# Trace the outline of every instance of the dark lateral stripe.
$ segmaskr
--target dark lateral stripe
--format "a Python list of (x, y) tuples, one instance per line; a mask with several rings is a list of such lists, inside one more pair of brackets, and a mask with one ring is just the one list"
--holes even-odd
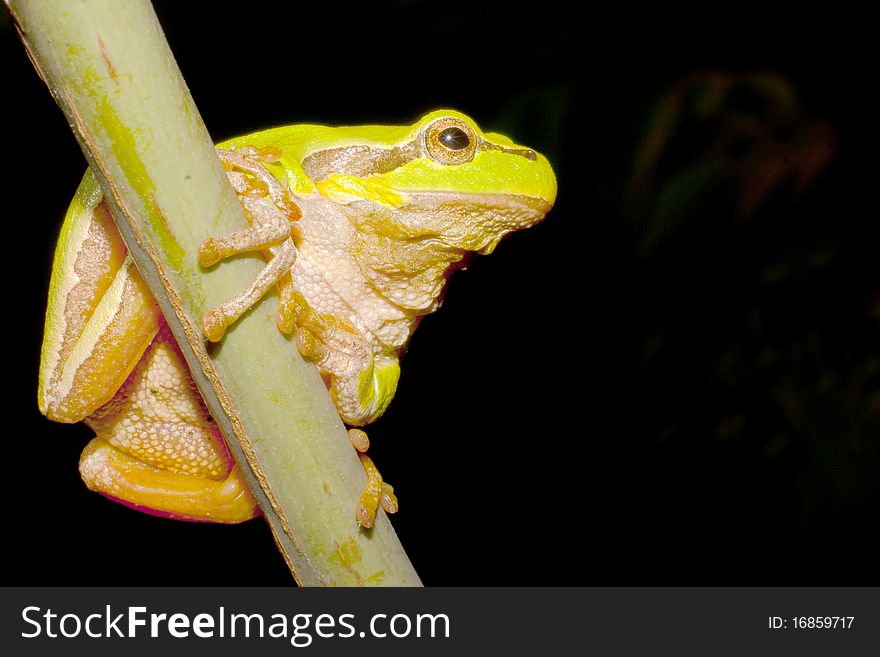
[(301, 164), (306, 174), (315, 183), (319, 182), (334, 173), (359, 177), (390, 172), (417, 158), (422, 156), (421, 139), (415, 139), (401, 146), (386, 148), (364, 145), (339, 147), (315, 152), (306, 157)]
[[(301, 165), (306, 174), (315, 184), (333, 174), (340, 174), (363, 178), (375, 174), (388, 173), (420, 157), (429, 157), (425, 152), (423, 134), (403, 145), (387, 148), (365, 145), (346, 146), (318, 151), (306, 156)], [(537, 157), (535, 151), (525, 148), (519, 148), (501, 145), (490, 142), (478, 135), (477, 151), (495, 150), (514, 155), (522, 156), (531, 161), (536, 161)]]

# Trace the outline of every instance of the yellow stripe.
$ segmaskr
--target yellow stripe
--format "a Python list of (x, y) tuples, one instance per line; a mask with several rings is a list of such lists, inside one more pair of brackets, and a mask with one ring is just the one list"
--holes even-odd
[(67, 326), (64, 309), (71, 290), (81, 281), (75, 270), (77, 256), (88, 236), (93, 217), (93, 211), (102, 198), (101, 188), (89, 169), (78, 188), (65, 217), (54, 256), (48, 299), (41, 356), (38, 390), (38, 401), (41, 412), (45, 413), (49, 404), (58, 399), (57, 391), (50, 388), (59, 365), (60, 354)]
[(120, 310), (123, 300), (123, 294), (126, 282), (131, 276), (135, 266), (131, 256), (127, 255), (123, 264), (117, 272), (112, 284), (100, 301), (93, 314), (64, 364), (55, 394), (55, 399), (63, 399), (69, 392), (73, 385), (78, 371), (83, 364), (94, 352), (95, 345), (100, 344), (114, 319)]

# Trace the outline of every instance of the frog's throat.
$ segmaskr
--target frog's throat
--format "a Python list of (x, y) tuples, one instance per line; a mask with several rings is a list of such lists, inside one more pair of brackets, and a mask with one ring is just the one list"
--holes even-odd
[(302, 237), (293, 276), (307, 302), (314, 310), (349, 322), (372, 348), (373, 354), (394, 358), (405, 347), (421, 316), (431, 313), (438, 307), (449, 275), (463, 264), (469, 253), (488, 253), (507, 233), (533, 225), (542, 219), (549, 208), (547, 201), (515, 195), (427, 192), (407, 195), (406, 203), (392, 207), (376, 202), (362, 199), (339, 203), (317, 194), (297, 197), (304, 216), (298, 223)]
[(486, 254), (491, 252), (505, 235), (534, 225), (543, 219), (550, 207), (546, 201), (531, 197), (503, 194), (465, 195), (448, 192), (429, 192), (409, 195), (407, 203), (398, 208), (391, 208), (364, 201), (354, 202), (344, 207), (357, 233), (353, 254), (361, 271), (379, 296), (414, 315), (424, 315), (436, 309), (449, 276), (472, 253)]

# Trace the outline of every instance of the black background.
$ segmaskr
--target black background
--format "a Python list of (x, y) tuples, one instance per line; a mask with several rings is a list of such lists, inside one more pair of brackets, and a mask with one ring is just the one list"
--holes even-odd
[[(249, 3), (156, 3), (157, 12), (209, 130), (217, 139), (283, 123), (410, 123), (431, 108), (450, 106), (548, 155), (559, 177), (559, 203), (543, 225), (505, 239), (496, 252), (453, 277), (441, 311), (423, 322), (404, 358), (399, 391), (387, 414), (370, 429), (373, 457), (399, 494), (402, 508), (393, 523), (426, 585), (587, 584), (876, 584), (880, 451), (878, 231), (876, 201), (876, 12), (850, 13), (836, 6), (787, 10), (714, 3), (701, 8), (579, 7), (570, 2), (446, 3), (426, 2), (288, 3), (253, 1)], [(232, 527), (178, 523), (134, 513), (84, 489), (75, 467), (89, 428), (54, 424), (39, 416), (35, 396), (45, 298), (57, 228), (85, 166), (79, 148), (4, 17), (0, 18), (0, 56), (3, 63), (5, 340), (5, 541), (8, 584), (286, 584), (292, 581), (262, 521)], [(774, 73), (796, 89), (800, 113), (831, 127), (835, 154), (801, 195), (781, 185), (748, 221), (732, 221), (725, 197), (698, 206), (685, 229), (671, 230), (647, 256), (639, 249), (639, 223), (626, 215), (627, 182), (652, 109), (677, 80), (702, 71)], [(685, 142), (700, 151), (699, 131)], [(784, 271), (768, 285), (764, 271)]]

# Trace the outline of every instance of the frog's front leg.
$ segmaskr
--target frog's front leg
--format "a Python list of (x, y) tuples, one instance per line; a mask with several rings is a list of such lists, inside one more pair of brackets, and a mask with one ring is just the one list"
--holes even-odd
[(200, 266), (209, 267), (235, 254), (258, 251), (269, 251), (272, 257), (250, 287), (237, 296), (205, 314), (202, 324), (205, 335), (210, 341), (219, 341), (227, 329), (251, 307), (289, 271), (296, 260), (297, 252), (294, 242), (295, 231), (290, 224), (302, 215), (285, 189), (263, 165), (276, 160), (281, 155), (271, 148), (257, 149), (245, 146), (237, 151), (217, 150), (218, 154), (225, 167), (229, 169), (228, 176), (242, 203), (251, 225), (247, 228), (219, 238), (209, 238), (201, 244), (198, 258)]
[(279, 283), (281, 301), (276, 322), (283, 333), (295, 335), (298, 349), (303, 357), (312, 360), (325, 377), (335, 405), (341, 417), (348, 425), (360, 426), (371, 423), (383, 414), (394, 395), (400, 372), (397, 357), (374, 354), (366, 338), (350, 322), (336, 316), (314, 310), (302, 294), (296, 290), (290, 277), (285, 277)]

